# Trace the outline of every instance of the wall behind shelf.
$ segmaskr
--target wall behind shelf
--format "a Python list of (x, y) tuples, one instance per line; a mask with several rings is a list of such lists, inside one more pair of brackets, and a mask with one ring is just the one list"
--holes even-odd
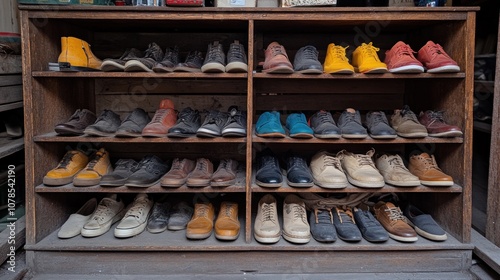
[(0, 32), (7, 32), (20, 33), (19, 20), (19, 12), (17, 8), (17, 0), (8, 0), (6, 1), (0, 1)]

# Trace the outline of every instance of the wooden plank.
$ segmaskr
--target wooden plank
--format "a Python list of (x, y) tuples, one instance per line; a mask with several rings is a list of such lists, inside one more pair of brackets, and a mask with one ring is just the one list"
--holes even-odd
[(284, 143), (307, 144), (399, 144), (422, 143), (463, 143), (463, 138), (459, 137), (446, 138), (428, 137), (423, 138), (419, 139), (413, 138), (408, 138), (398, 137), (394, 139), (387, 140), (379, 139), (374, 139), (368, 136), (367, 138), (363, 139), (349, 139), (345, 138), (333, 139), (326, 139), (316, 138), (304, 139), (292, 138), (287, 135), (286, 137), (282, 138), (269, 138), (259, 137), (254, 135), (252, 141), (255, 143)]
[(1, 55), (0, 58), (0, 74), (14, 74), (21, 73), (22, 71), (22, 62), (21, 55)]
[(23, 102), (22, 101), (16, 102), (5, 104), (0, 105), (0, 112), (8, 111), (11, 110), (24, 107), (23, 106)]
[(394, 192), (401, 193), (414, 193), (418, 192), (433, 193), (443, 192), (441, 193), (460, 193), (463, 191), (462, 187), (456, 184), (450, 187), (442, 188), (436, 187), (420, 186), (408, 188), (409, 187), (396, 187), (386, 184), (384, 187), (375, 189), (371, 188), (359, 188), (349, 183), (346, 188), (338, 189), (330, 189), (322, 188), (316, 185), (305, 188), (306, 187), (298, 188), (289, 186), (286, 182), (286, 178), (284, 178), (282, 187), (276, 188), (267, 188), (258, 186), (253, 180), (252, 185), (252, 192), (271, 193), (341, 193), (374, 193), (374, 191), (378, 193), (390, 193)]
[(22, 85), (15, 85), (13, 86), (8, 86), (0, 87), (0, 104), (22, 101), (23, 99)]
[(1, 1), (0, 4), (1, 15), (0, 20), (0, 30), (3, 32), (7, 32), (20, 33), (19, 18), (19, 12), (17, 9), (17, 2), (12, 0), (7, 1)]
[(500, 248), (486, 238), (475, 230), (472, 230), (471, 239), (472, 244), (474, 244), (474, 253), (491, 268), (495, 271), (500, 274)]
[[(15, 228), (12, 228), (13, 230), (8, 226), (7, 228), (0, 233), (0, 262), (3, 263), (11, 258), (12, 251), (17, 251), (17, 249), (22, 247), (25, 243), (26, 225), (25, 216), (23, 216), (17, 220), (9, 221), (9, 217), (7, 220), (9, 223), (12, 222), (15, 224)], [(16, 256), (14, 254), (14, 262), (19, 262), (19, 260), (16, 260)], [(14, 250), (10, 249), (14, 248)]]
[[(0, 75), (0, 86), (21, 85), (22, 83), (22, 75), (18, 74), (11, 74), (9, 75)], [(0, 59), (0, 64), (1, 62), (1, 57)]]
[(21, 151), (24, 147), (24, 138), (11, 139), (5, 138), (0, 138), (0, 158), (3, 158), (16, 152)]
[[(251, 133), (249, 133), (253, 123), (253, 119), (251, 116), (255, 115), (254, 106), (254, 98), (253, 94), (254, 90), (253, 77), (253, 71), (248, 75), (247, 88), (247, 108), (247, 125), (246, 123), (247, 130), (246, 145), (246, 171), (245, 182), (250, 182), (251, 182), (253, 163), (253, 146)], [(245, 196), (246, 205), (251, 207), (246, 207), (245, 216), (246, 221), (251, 221), (252, 211), (252, 195), (249, 183), (247, 183), (246, 186), (246, 198)], [(250, 20), (248, 24), (248, 45), (253, 46), (256, 44), (254, 36), (255, 30), (254, 20)], [(245, 225), (245, 240), (247, 243), (251, 241), (251, 223), (247, 222)], [(250, 47), (247, 49), (249, 58), (254, 58), (254, 47)], [(255, 59), (248, 59), (248, 63), (249, 69), (254, 69), (254, 65)]]

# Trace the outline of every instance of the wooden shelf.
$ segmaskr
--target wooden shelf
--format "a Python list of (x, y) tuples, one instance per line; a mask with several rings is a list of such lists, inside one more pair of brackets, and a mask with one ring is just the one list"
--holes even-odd
[(0, 138), (0, 158), (2, 158), (24, 149), (24, 138), (10, 139), (4, 138)]
[(178, 79), (182, 78), (193, 79), (246, 79), (249, 75), (246, 73), (198, 73), (178, 72), (166, 73), (142, 72), (108, 72), (94, 71), (84, 72), (54, 71), (33, 71), (31, 76), (38, 78), (46, 77), (47, 78), (117, 78), (121, 79), (126, 78), (173, 78)]
[(21, 101), (17, 101), (19, 102), (14, 102), (6, 104), (1, 104), (0, 107), (0, 112), (2, 112), (14, 109), (21, 108), (23, 107), (23, 102)]
[(292, 138), (287, 135), (285, 138), (269, 138), (259, 137), (254, 134), (251, 142), (262, 143), (273, 143), (308, 144), (399, 144), (422, 143), (460, 143), (458, 144), (464, 143), (464, 139), (462, 137), (442, 138), (433, 137), (417, 138), (406, 138), (398, 137), (394, 139), (376, 139), (369, 137), (362, 139), (349, 139), (345, 138), (335, 139), (324, 139), (316, 138), (304, 139)]
[(487, 133), (491, 133), (491, 131), (492, 125), (484, 122), (479, 121), (474, 121), (473, 124), (474, 131), (475, 130)]
[(289, 74), (278, 74), (258, 73), (254, 73), (253, 77), (257, 79), (309, 79), (307, 80), (316, 79), (435, 79), (444, 78), (448, 79), (452, 78), (461, 79), (465, 78), (465, 73), (461, 72), (460, 73), (434, 74), (429, 73), (411, 74), (394, 74), (390, 73), (378, 74), (371, 74), (355, 73), (351, 75), (329, 74), (310, 75), (297, 73)]

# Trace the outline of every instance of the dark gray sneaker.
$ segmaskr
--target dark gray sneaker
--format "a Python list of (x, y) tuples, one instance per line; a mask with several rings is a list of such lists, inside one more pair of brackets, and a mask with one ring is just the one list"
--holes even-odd
[(299, 73), (308, 74), (323, 74), (323, 65), (319, 62), (318, 57), (318, 53), (317, 49), (313, 46), (309, 45), (299, 49), (295, 55), (294, 62), (294, 71)]
[(197, 130), (196, 135), (199, 137), (216, 137), (221, 136), (222, 127), (226, 123), (228, 115), (225, 113), (215, 110), (210, 110), (200, 128)]
[(178, 118), (176, 124), (168, 130), (167, 137), (179, 137), (183, 138), (187, 137), (194, 136), (201, 125), (201, 120), (200, 115), (198, 110), (194, 110), (189, 107), (182, 109), (182, 111), (178, 114)]
[(246, 136), (247, 132), (247, 112), (238, 110), (238, 106), (231, 106), (229, 109), (227, 120), (222, 129), (221, 133), (223, 137), (242, 137)]
[(437, 241), (443, 241), (447, 239), (447, 235), (445, 231), (436, 223), (432, 216), (423, 212), (415, 206), (409, 203), (404, 210), (404, 215), (408, 222), (408, 224), (412, 226), (418, 234), (430, 240)]
[(364, 239), (370, 242), (384, 242), (388, 240), (389, 236), (388, 232), (384, 229), (380, 223), (369, 211), (366, 211), (356, 208), (353, 209), (354, 215), (354, 219)]
[(335, 210), (333, 214), (334, 224), (339, 238), (345, 241), (353, 242), (362, 241), (362, 236), (360, 231), (356, 225), (354, 219), (352, 211), (350, 207), (345, 206), (343, 207), (334, 207)]
[(180, 63), (174, 67), (174, 72), (201, 72), (201, 68), (203, 64), (204, 59), (201, 52), (197, 51), (193, 51), (189, 52), (184, 63)]
[(145, 55), (141, 58), (132, 59), (126, 62), (125, 65), (124, 71), (129, 72), (153, 72), (152, 68), (159, 62), (163, 60), (164, 54), (160, 46), (153, 42), (153, 43), (149, 44), (148, 48), (145, 52)]
[(93, 124), (96, 120), (96, 117), (94, 113), (86, 109), (77, 109), (73, 115), (64, 123), (57, 124), (54, 129), (58, 134), (68, 136), (74, 136), (83, 135), (86, 127)]
[(232, 44), (231, 42), (227, 55), (227, 64), (225, 67), (225, 72), (230, 73), (246, 73), (248, 70), (247, 56), (246, 55), (244, 45), (240, 44), (238, 40), (235, 40)]
[(164, 55), (163, 59), (152, 68), (153, 71), (156, 72), (160, 73), (165, 72), (173, 72), (174, 68), (179, 62), (179, 51), (178, 46), (174, 46), (174, 48), (167, 48)]
[(121, 120), (119, 115), (110, 110), (105, 109), (99, 116), (94, 124), (87, 127), (84, 131), (85, 134), (92, 136), (101, 136), (105, 137), (113, 136), (118, 129), (121, 124)]
[(123, 186), (126, 182), (129, 177), (136, 171), (139, 165), (135, 160), (131, 159), (119, 159), (116, 163), (113, 172), (109, 174), (103, 175), (100, 181), (100, 185), (104, 187), (116, 187)]
[(166, 230), (168, 225), (169, 219), (170, 210), (171, 204), (167, 201), (165, 202), (155, 202), (153, 207), (152, 212), (149, 218), (147, 226), (147, 230), (151, 233), (160, 233)]
[(341, 130), (342, 137), (346, 138), (359, 139), (366, 138), (368, 135), (366, 130), (361, 123), (361, 119), (360, 112), (351, 108), (347, 108), (341, 115), (338, 121), (338, 125)]
[(142, 187), (146, 188), (154, 185), (158, 183), (163, 175), (169, 170), (170, 166), (170, 162), (165, 162), (159, 158), (153, 155), (150, 155), (143, 158), (139, 163), (137, 170), (131, 175), (130, 175), (125, 184), (125, 186), (130, 187)]
[(121, 124), (117, 130), (114, 136), (121, 137), (141, 137), (142, 129), (152, 120), (149, 116), (144, 110), (140, 108), (135, 108), (126, 118)]
[(396, 131), (389, 125), (388, 120), (384, 112), (380, 111), (369, 111), (366, 116), (366, 120), (365, 124), (368, 129), (369, 136), (375, 139), (393, 139), (397, 137)]
[(341, 131), (337, 126), (330, 112), (324, 111), (325, 110), (320, 110), (310, 117), (309, 122), (310, 126), (314, 132), (314, 136), (317, 138), (332, 139), (337, 139), (341, 137)]
[(168, 224), (168, 230), (176, 231), (177, 230), (181, 230), (185, 229), (188, 223), (191, 219), (194, 211), (192, 207), (188, 205), (185, 201), (181, 201), (177, 203), (172, 207)]
[(223, 48), (223, 45), (218, 42), (220, 41), (214, 41), (213, 43), (209, 44), (204, 62), (202, 68), (201, 66), (201, 71), (205, 73), (220, 73), (225, 72), (225, 68), (226, 62), (225, 56)]
[(337, 240), (337, 236), (335, 227), (333, 223), (333, 213), (329, 210), (315, 209), (310, 213), (309, 220), (311, 234), (316, 241), (321, 242), (333, 242)]
[(140, 58), (144, 56), (144, 52), (134, 48), (131, 48), (126, 50), (121, 57), (117, 59), (109, 58), (104, 59), (102, 64), (101, 65), (101, 71), (109, 72), (118, 71), (124, 71), (126, 62), (130, 60)]

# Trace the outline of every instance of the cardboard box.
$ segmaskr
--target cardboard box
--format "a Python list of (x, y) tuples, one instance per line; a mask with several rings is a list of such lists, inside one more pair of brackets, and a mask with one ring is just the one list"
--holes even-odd
[(215, 0), (215, 7), (256, 7), (256, 0)]
[(297, 7), (304, 6), (302, 7), (322, 6), (333, 6), (337, 5), (337, 0), (282, 0), (282, 2), (281, 6), (284, 7)]
[(20, 4), (37, 4), (46, 5), (44, 4), (53, 5), (113, 5), (113, 2), (110, 0), (18, 0), (19, 5)]
[(257, 0), (257, 7), (280, 7), (280, 1), (278, 0)]
[(388, 6), (399, 7), (415, 7), (415, 3), (414, 0), (389, 0), (388, 5)]

